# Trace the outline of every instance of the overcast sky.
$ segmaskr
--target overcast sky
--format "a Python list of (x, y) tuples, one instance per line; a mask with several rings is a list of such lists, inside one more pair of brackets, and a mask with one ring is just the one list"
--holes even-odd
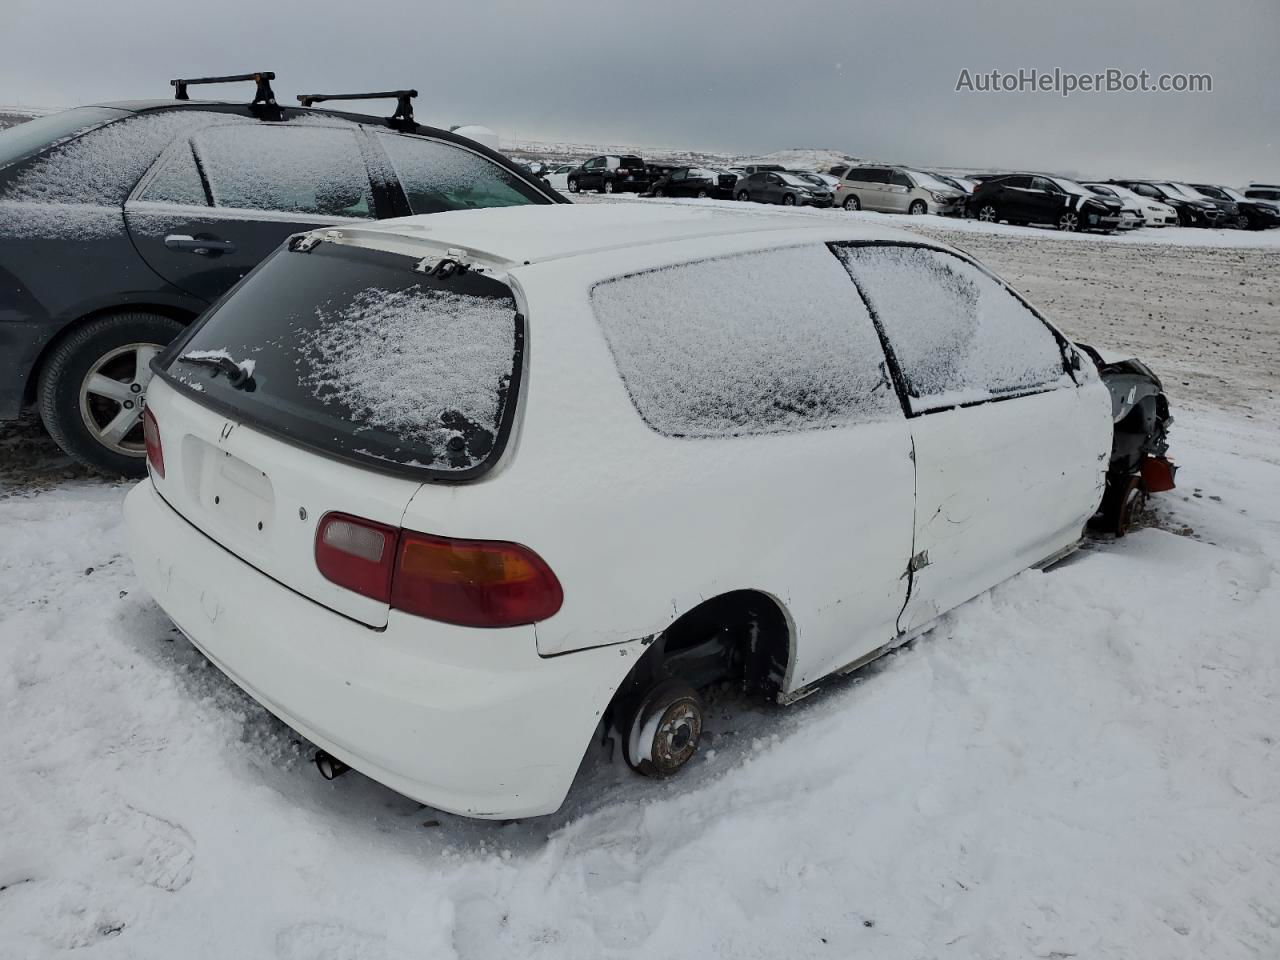
[[(504, 136), (764, 153), (790, 147), (825, 147), (880, 159), (963, 167), (1026, 167), (1100, 176), (1154, 176), (1221, 181), (1280, 180), (1280, 0), (897, 0), (893, 3), (845, 0), (648, 0), (617, 5), (579, 0), (524, 0), (520, 2), (372, 0), (343, 5), (295, 0), (192, 2), (137, 0), (5, 0), (0, 45), (0, 101), (58, 107), (93, 101), (170, 95), (170, 77), (275, 69), (277, 95), (416, 86), (418, 119), (443, 126), (465, 121), (488, 124)], [(1211, 94), (979, 93), (955, 91), (959, 75), (1034, 68), (1088, 73), (1105, 69), (1212, 74)]]

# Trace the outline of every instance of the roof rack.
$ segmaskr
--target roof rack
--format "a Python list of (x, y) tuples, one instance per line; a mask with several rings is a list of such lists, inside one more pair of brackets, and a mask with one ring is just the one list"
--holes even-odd
[(419, 94), (414, 88), (390, 91), (344, 94), (320, 94), (298, 95), (297, 99), (303, 107), (310, 107), (315, 104), (328, 101), (349, 100), (362, 100), (392, 98), (397, 100), (396, 110), (388, 120), (391, 125), (412, 129), (415, 125), (411, 100)]
[(276, 74), (268, 70), (246, 74), (198, 78), (174, 79), (169, 82), (175, 89), (175, 99), (184, 101), (189, 99), (187, 87), (192, 84), (205, 84), (253, 81), (258, 85), (251, 106), (261, 103), (269, 107), (277, 107), (277, 102), (269, 81), (276, 79)]

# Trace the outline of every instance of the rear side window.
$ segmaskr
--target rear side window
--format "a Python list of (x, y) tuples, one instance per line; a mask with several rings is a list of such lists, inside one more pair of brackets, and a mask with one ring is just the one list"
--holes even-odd
[(244, 126), (219, 126), (200, 132), (194, 139), (195, 149), (210, 184), (215, 206), (336, 217), (371, 218), (373, 207), (371, 187), (355, 130), (311, 125), (259, 124)]
[[(523, 324), (508, 286), (473, 271), (442, 279), (415, 271), (416, 258), (323, 242), (306, 253), (282, 248), (200, 323), (188, 340), (172, 348), (164, 360), (168, 378), (224, 412), (321, 452), (378, 469), (424, 474), (424, 478), (466, 479), (485, 470), (501, 452), (512, 417), (522, 355)], [(224, 371), (209, 365), (220, 357), (239, 364), (252, 378), (237, 389)]]
[(1075, 385), (1067, 375), (1061, 344), (1048, 325), (994, 278), (956, 256), (932, 249), (887, 245), (837, 246), (833, 248), (875, 315), (904, 378), (912, 413), (921, 413), (989, 399)]
[(624, 382), (641, 417), (653, 430), (674, 437), (712, 437), (797, 431), (901, 416), (901, 407), (885, 371), (883, 353), (868, 312), (846, 274), (824, 246), (746, 254), (659, 269), (600, 283), (593, 288), (590, 299)]
[(378, 138), (399, 178), (413, 213), (420, 214), (472, 208), (499, 207), (550, 202), (536, 188), (483, 156), (451, 144), (419, 137), (379, 133)]

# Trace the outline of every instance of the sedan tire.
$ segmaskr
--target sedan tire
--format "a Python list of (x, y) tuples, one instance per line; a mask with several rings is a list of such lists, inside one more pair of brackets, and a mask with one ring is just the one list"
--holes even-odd
[(142, 417), (145, 407), (145, 389), (151, 378), (150, 360), (184, 329), (179, 321), (156, 314), (132, 311), (100, 317), (84, 324), (55, 348), (41, 371), (38, 389), (39, 412), (46, 429), (60, 447), (79, 462), (109, 474), (136, 477), (145, 475), (145, 445), (142, 435)]
[(794, 206), (796, 203), (796, 199), (794, 195), (790, 194), (785, 194), (782, 200), (782, 205), (790, 206)]

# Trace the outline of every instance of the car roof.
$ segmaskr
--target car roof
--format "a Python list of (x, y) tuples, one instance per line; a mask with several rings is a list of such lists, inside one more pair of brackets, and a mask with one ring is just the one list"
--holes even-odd
[[(773, 234), (782, 242), (794, 242), (835, 240), (902, 241), (948, 249), (911, 232), (800, 213), (777, 213), (758, 209), (744, 210), (700, 204), (637, 202), (588, 204), (532, 205), (453, 211), (384, 220), (340, 229), (344, 238), (365, 238), (374, 243), (399, 238), (468, 251), (473, 255), (508, 264), (529, 263), (683, 240), (739, 237), (747, 233), (764, 239)], [(313, 231), (320, 236), (333, 227)]]
[[(240, 108), (248, 112), (251, 105), (242, 100), (200, 100), (196, 99), (184, 100), (154, 98), (149, 99), (101, 102), (89, 105), (136, 113), (165, 109), (178, 110), (209, 108)], [(309, 114), (342, 118), (357, 123), (390, 126), (385, 116), (323, 108), (281, 104), (278, 108), (288, 115)], [(416, 133), (428, 132), (434, 135), (444, 132), (425, 124), (416, 123)], [(473, 142), (466, 135), (457, 138)]]

